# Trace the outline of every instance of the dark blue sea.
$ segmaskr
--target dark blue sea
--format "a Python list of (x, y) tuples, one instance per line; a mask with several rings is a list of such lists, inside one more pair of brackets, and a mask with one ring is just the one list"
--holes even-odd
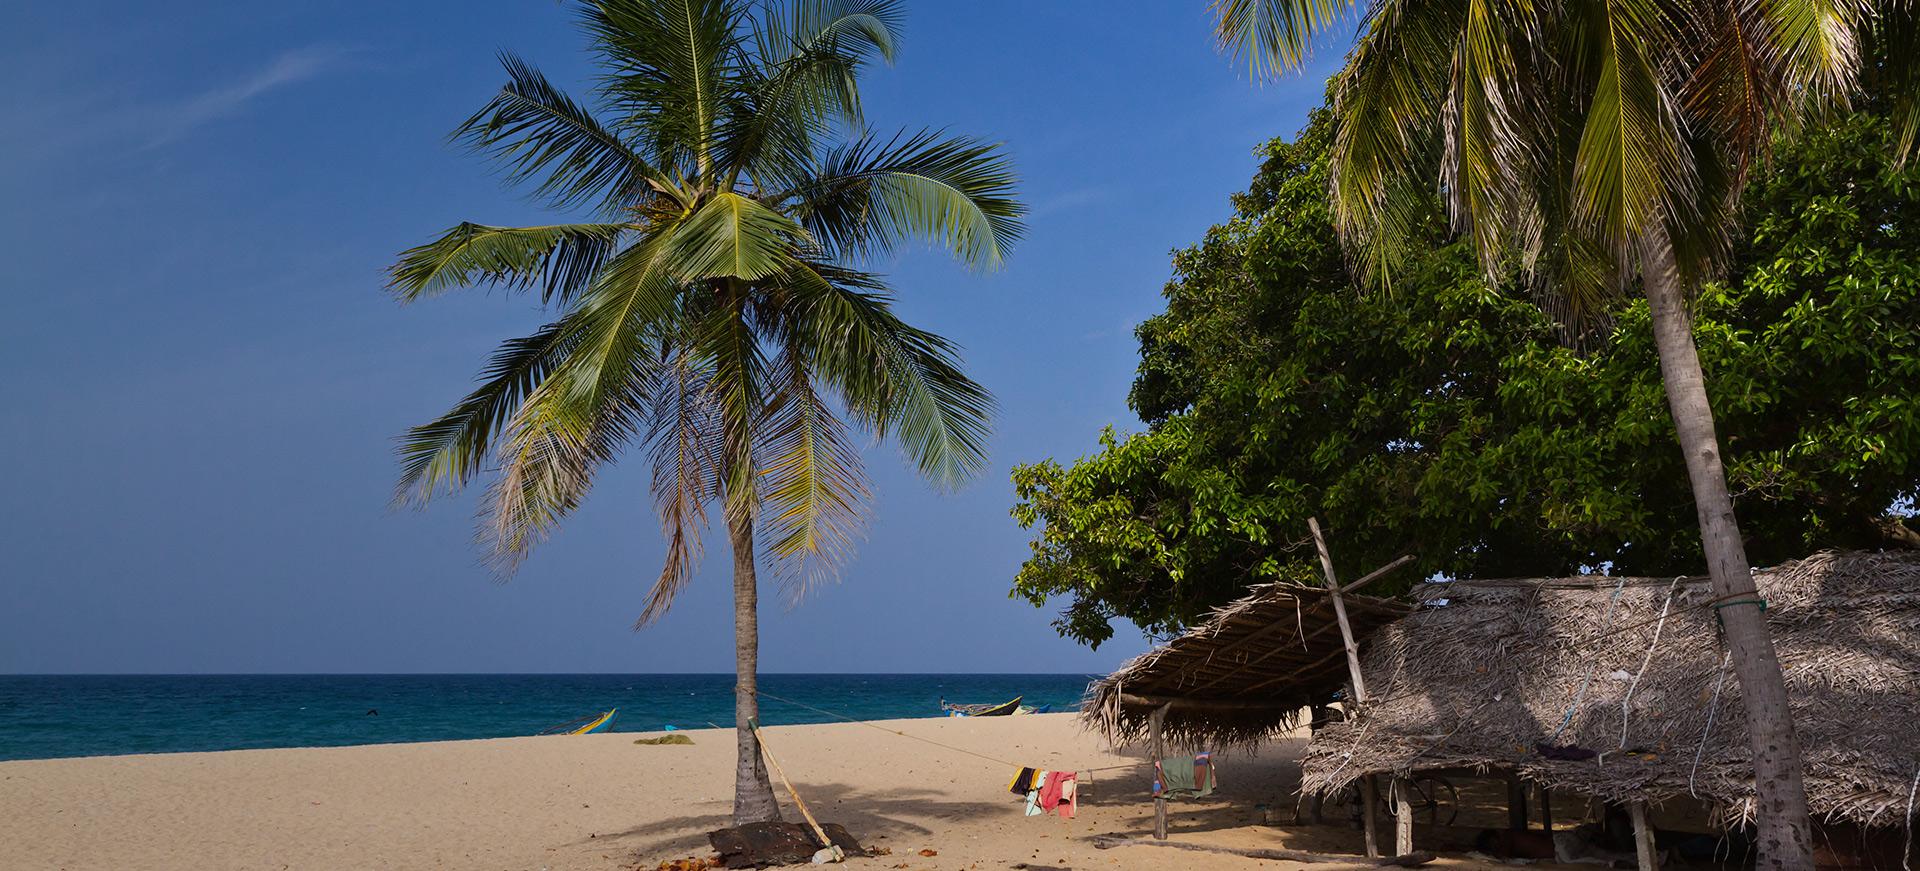
[[(255, 748), (331, 746), (530, 735), (563, 722), (617, 707), (616, 732), (733, 725), (732, 675), (595, 675), (436, 675), (0, 676), (0, 760)], [(939, 699), (967, 703), (1001, 702), (1022, 695), (1028, 704), (1067, 711), (1077, 705), (1090, 675), (915, 675), (767, 674), (760, 677), (761, 691), (799, 704), (762, 696), (761, 722), (771, 725), (829, 722), (840, 716), (863, 720), (939, 716)]]

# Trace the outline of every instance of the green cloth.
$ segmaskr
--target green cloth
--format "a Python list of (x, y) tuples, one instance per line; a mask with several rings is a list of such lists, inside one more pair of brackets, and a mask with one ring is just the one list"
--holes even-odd
[(1214, 790), (1216, 782), (1210, 762), (1199, 759), (1188, 760), (1183, 758), (1166, 760), (1160, 766), (1160, 794), (1168, 798), (1186, 798), (1205, 797)]

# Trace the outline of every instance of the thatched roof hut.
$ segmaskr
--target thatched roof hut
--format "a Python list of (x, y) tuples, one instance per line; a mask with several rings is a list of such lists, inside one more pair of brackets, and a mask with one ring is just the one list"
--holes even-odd
[[(1513, 772), (1543, 785), (1620, 802), (1695, 796), (1737, 821), (1753, 815), (1753, 785), (1740, 691), (1718, 631), (1714, 597), (1704, 579), (1581, 577), (1539, 581), (1466, 581), (1422, 586), (1422, 610), (1375, 634), (1365, 650), (1364, 673), (1372, 699), (1360, 716), (1317, 733), (1303, 761), (1303, 791), (1326, 794), (1366, 774), (1399, 774), (1450, 767)], [(1810, 805), (1817, 816), (1869, 825), (1906, 825), (1920, 774), (1920, 556), (1824, 553), (1755, 574), (1785, 674), (1803, 749)], [(1245, 726), (1222, 722), (1213, 732), (1237, 735)]]
[[(1302, 707), (1328, 703), (1348, 680), (1349, 670), (1330, 590), (1287, 584), (1259, 586), (1248, 596), (1216, 610), (1206, 621), (1171, 641), (1127, 662), (1116, 672), (1090, 686), (1082, 708), (1082, 719), (1117, 743), (1132, 743), (1148, 738), (1150, 714), (1166, 705), (1164, 733), (1169, 740), (1198, 746), (1253, 742), (1294, 726)], [(1362, 639), (1411, 612), (1409, 605), (1391, 600), (1346, 594), (1342, 596), (1356, 638)]]

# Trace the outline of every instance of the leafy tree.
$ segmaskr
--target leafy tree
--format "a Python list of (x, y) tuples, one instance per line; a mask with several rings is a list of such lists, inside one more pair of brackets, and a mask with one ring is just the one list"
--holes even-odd
[[(1701, 555), (1682, 458), (1659, 446), (1672, 442), (1645, 303), (1618, 305), (1607, 335), (1578, 352), (1557, 341), (1555, 324), (1515, 286), (1484, 282), (1465, 243), (1436, 237), (1387, 294), (1360, 294), (1335, 249), (1324, 193), (1331, 119), (1319, 112), (1293, 142), (1275, 140), (1234, 218), (1176, 256), (1165, 311), (1139, 326), (1142, 360), (1129, 402), (1149, 429), (1123, 438), (1105, 433), (1098, 451), (1067, 466), (1048, 461), (1015, 468), (1019, 520), (1040, 530), (1013, 593), (1038, 605), (1065, 598), (1061, 633), (1095, 645), (1111, 636), (1110, 619), (1125, 618), (1155, 634), (1175, 632), (1260, 580), (1317, 581), (1317, 559), (1300, 534), (1315, 513), (1339, 535), (1338, 559), (1350, 576), (1408, 552), (1419, 562), (1372, 588), (1389, 593), (1435, 571), (1458, 576), (1551, 576), (1599, 567), (1655, 575), (1696, 571)], [(1920, 485), (1920, 400), (1911, 389), (1920, 361), (1920, 171), (1890, 163), (1894, 135), (1885, 119), (1866, 112), (1837, 117), (1787, 144), (1747, 193), (1748, 226), (1726, 281), (1708, 286), (1694, 304), (1702, 358), (1729, 442), (1728, 469), (1751, 552), (1768, 565), (1824, 547), (1915, 546), (1916, 535), (1887, 507), (1910, 504)]]
[(981, 467), (992, 400), (962, 372), (950, 342), (898, 320), (882, 279), (857, 265), (905, 240), (930, 240), (974, 267), (995, 267), (1021, 232), (1012, 171), (996, 146), (925, 132), (876, 137), (863, 124), (856, 81), (872, 59), (891, 60), (899, 10), (891, 0), (806, 0), (755, 9), (735, 0), (602, 0), (579, 5), (580, 19), (602, 68), (593, 111), (562, 93), (526, 62), (504, 56), (509, 83), (455, 133), (556, 210), (588, 210), (592, 222), (513, 228), (464, 223), (399, 256), (390, 287), (405, 302), (476, 283), (536, 292), (556, 317), (535, 334), (505, 342), (481, 375), (481, 385), (443, 417), (409, 431), (401, 447), (403, 496), (423, 502), (495, 468), (481, 533), (502, 569), (509, 572), (585, 498), (596, 472), (632, 448), (645, 452), (668, 545), (668, 558), (647, 599), (641, 625), (662, 616), (692, 574), (709, 505), (722, 506), (734, 567), (737, 749), (735, 823), (775, 819), (779, 812), (750, 723), (757, 715), (757, 554), (762, 536), (796, 592), (846, 554), (868, 491), (848, 425), (897, 440), (922, 474), (946, 485)]
[[(1904, 146), (1916, 127), (1914, 11), (1907, 0), (1779, 0), (1676, 3), (1653, 0), (1431, 3), (1406, 1), (1369, 3), (1347, 65), (1334, 79), (1336, 125), (1330, 188), (1337, 229), (1378, 278), (1386, 276), (1411, 241), (1409, 219), (1437, 182), (1455, 227), (1491, 273), (1519, 265), (1575, 328), (1636, 277), (1649, 306), (1665, 391), (1693, 494), (1708, 569), (1745, 708), (1755, 768), (1761, 867), (1809, 867), (1812, 847), (1798, 743), (1788, 710), (1785, 686), (1735, 516), (1686, 301), (1726, 261), (1739, 191), (1778, 133), (1797, 125), (1811, 112), (1844, 105), (1863, 77), (1861, 42), (1876, 37), (1897, 43), (1870, 72), (1887, 73), (1902, 85)], [(1223, 43), (1250, 52), (1256, 65), (1297, 66), (1308, 41), (1352, 7), (1352, 0), (1215, 0)]]

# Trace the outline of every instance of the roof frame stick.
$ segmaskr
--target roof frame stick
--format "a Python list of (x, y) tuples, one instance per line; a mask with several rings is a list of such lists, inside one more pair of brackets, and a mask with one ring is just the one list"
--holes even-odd
[(1357, 580), (1350, 583), (1339, 589), (1339, 594), (1351, 593), (1402, 566), (1412, 562), (1414, 558), (1410, 553), (1401, 556), (1389, 563), (1378, 568)]

